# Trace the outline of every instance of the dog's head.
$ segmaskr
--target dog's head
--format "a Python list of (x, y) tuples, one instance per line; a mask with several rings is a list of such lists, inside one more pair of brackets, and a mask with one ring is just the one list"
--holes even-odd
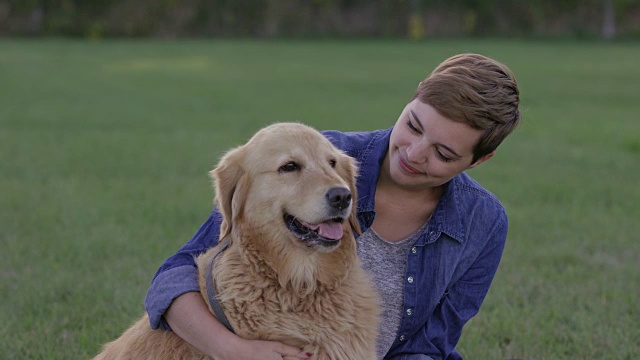
[(274, 241), (287, 240), (294, 246), (321, 252), (331, 252), (337, 248), (345, 236), (352, 236), (350, 227), (360, 231), (355, 215), (356, 190), (355, 186), (356, 166), (354, 160), (337, 149), (320, 133), (305, 125), (294, 123), (278, 123), (260, 130), (245, 144), (228, 152), (212, 172), (215, 183), (217, 204), (223, 216), (221, 239), (237, 228), (243, 227), (253, 233), (264, 234)]
[(219, 239), (225, 239), (228, 235), (255, 250), (262, 261), (275, 270), (282, 285), (290, 284), (297, 290), (303, 292), (313, 291), (316, 281), (326, 284), (336, 284), (343, 279), (351, 266), (357, 261), (353, 231), (361, 231), (356, 216), (356, 191), (355, 180), (357, 169), (355, 160), (334, 147), (329, 140), (310, 127), (295, 123), (278, 123), (260, 130), (245, 144), (226, 153), (217, 166), (211, 173), (215, 183), (216, 201), (223, 218)]

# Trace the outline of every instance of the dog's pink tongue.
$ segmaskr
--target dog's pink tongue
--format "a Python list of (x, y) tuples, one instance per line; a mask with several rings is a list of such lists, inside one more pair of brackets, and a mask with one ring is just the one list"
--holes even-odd
[(331, 221), (328, 222), (317, 224), (321, 231), (321, 236), (327, 238), (336, 240), (341, 239), (343, 235), (343, 231), (342, 224), (338, 222)]

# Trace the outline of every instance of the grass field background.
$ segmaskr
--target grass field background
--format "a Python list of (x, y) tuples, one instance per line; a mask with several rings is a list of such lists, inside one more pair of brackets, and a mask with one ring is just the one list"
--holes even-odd
[(460, 52), (479, 52), (507, 63), (518, 76), (524, 121), (492, 160), (471, 171), (472, 176), (501, 198), (510, 216), (509, 239), (499, 271), (479, 315), (466, 326), (458, 350), (468, 359), (638, 359), (640, 350), (640, 43), (475, 41), (274, 41), (123, 41), (5, 40), (0, 43), (0, 359), (82, 359), (95, 354), (103, 342), (113, 339), (144, 311), (143, 302), (150, 280), (162, 261), (188, 240), (210, 212), (213, 194), (207, 174), (223, 151), (246, 140), (255, 130), (275, 121), (301, 121), (320, 129), (365, 130), (390, 127), (417, 85), (442, 59)]

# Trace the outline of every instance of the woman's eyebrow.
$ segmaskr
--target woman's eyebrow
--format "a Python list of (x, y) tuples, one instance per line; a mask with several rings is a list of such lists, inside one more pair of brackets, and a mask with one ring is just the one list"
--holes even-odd
[[(462, 158), (462, 156), (460, 155), (450, 147), (444, 144), (439, 143), (441, 144), (438, 145), (443, 148), (458, 158)], [(420, 127), (421, 131), (424, 131), (424, 129), (421, 122), (414, 111), (410, 109), (410, 112), (419, 127)]]
[(458, 158), (462, 158), (462, 156), (461, 156), (457, 153), (451, 148), (446, 145), (442, 144), (438, 144), (441, 145), (439, 146), (445, 149), (451, 153)]
[(424, 131), (424, 129), (421, 123), (421, 122), (414, 111), (410, 109), (410, 112), (417, 123), (417, 124), (422, 131)]

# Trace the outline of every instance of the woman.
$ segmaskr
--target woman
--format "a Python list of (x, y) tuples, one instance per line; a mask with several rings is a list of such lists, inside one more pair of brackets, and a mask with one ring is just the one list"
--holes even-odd
[[(492, 158), (497, 147), (520, 121), (519, 93), (514, 76), (506, 66), (492, 59), (477, 54), (461, 54), (445, 60), (419, 85), (414, 97), (405, 107), (395, 125), (389, 129), (370, 132), (348, 133), (329, 131), (322, 133), (339, 148), (358, 161), (360, 168), (358, 180), (358, 217), (364, 233), (357, 239), (359, 255), (366, 270), (371, 273), (383, 300), (383, 316), (378, 347), (378, 358), (401, 360), (434, 359), (461, 359), (455, 348), (465, 323), (478, 312), (499, 264), (507, 234), (507, 217), (499, 200), (463, 172)], [(244, 340), (228, 331), (210, 312), (200, 294), (193, 256), (216, 244), (221, 218), (215, 209), (192, 239), (162, 265), (155, 277), (145, 301), (152, 328), (171, 329), (192, 345), (216, 359), (281, 359), (285, 355), (309, 358), (300, 349), (277, 342)]]

